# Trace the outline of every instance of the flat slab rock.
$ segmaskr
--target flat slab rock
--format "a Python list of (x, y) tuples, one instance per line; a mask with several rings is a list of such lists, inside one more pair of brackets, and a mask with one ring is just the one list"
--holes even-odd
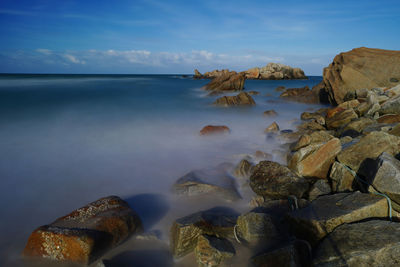
[(171, 249), (174, 257), (181, 257), (191, 252), (195, 248), (199, 236), (203, 234), (226, 238), (234, 238), (233, 230), (237, 220), (238, 214), (227, 208), (214, 208), (212, 209), (198, 212), (176, 220), (173, 224), (170, 231), (170, 239)]
[(51, 224), (42, 226), (33, 231), (28, 240), (23, 253), (24, 257), (34, 257), (43, 258), (60, 261), (69, 261), (81, 264), (89, 264), (98, 258), (107, 250), (117, 245), (126, 239), (135, 232), (142, 229), (142, 224), (140, 219), (137, 214), (133, 211), (125, 201), (116, 196), (109, 196), (98, 200), (72, 212), (65, 216), (58, 219)]
[(370, 218), (388, 218), (388, 206), (386, 198), (372, 194), (366, 194), (358, 192), (352, 193), (340, 193), (332, 195), (321, 196), (302, 209), (294, 211), (288, 214), (287, 217), (291, 229), (295, 234), (299, 238), (307, 240), (314, 245), (337, 227), (343, 224), (355, 222)]
[(370, 266), (400, 266), (400, 223), (378, 220), (372, 220), (366, 222), (350, 224), (345, 224), (335, 229), (328, 237), (324, 239), (315, 251), (314, 265), (324, 267), (349, 266), (347, 267)]

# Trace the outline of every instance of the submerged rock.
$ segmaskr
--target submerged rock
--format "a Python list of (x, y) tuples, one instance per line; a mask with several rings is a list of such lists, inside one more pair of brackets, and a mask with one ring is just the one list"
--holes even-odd
[(315, 258), (313, 262), (315, 266), (326, 266), (324, 267), (345, 266), (353, 267), (360, 266), (398, 266), (400, 263), (400, 224), (392, 222), (379, 220), (373, 220), (365, 222), (352, 224), (345, 224), (337, 228), (325, 239), (321, 243), (315, 251)]
[(230, 129), (226, 126), (225, 125), (219, 126), (212, 125), (208, 125), (204, 127), (203, 128), (200, 132), (200, 135), (210, 135), (221, 134), (225, 134), (230, 133)]
[(291, 212), (287, 217), (289, 223), (292, 230), (298, 238), (306, 239), (314, 245), (340, 225), (359, 221), (370, 218), (388, 218), (388, 204), (386, 198), (371, 194), (366, 194), (358, 192), (352, 193), (340, 193), (332, 195), (321, 196), (302, 209)]
[(254, 105), (256, 104), (254, 100), (249, 94), (245, 92), (241, 92), (236, 96), (224, 96), (217, 99), (214, 103), (216, 105), (228, 107), (229, 106), (249, 105)]
[(303, 178), (299, 177), (286, 167), (275, 162), (269, 161), (262, 161), (255, 166), (252, 174), (250, 178), (250, 185), (252, 189), (256, 194), (268, 197), (272, 199), (277, 199), (286, 198), (291, 195), (301, 198), (306, 191), (308, 190), (309, 186), (308, 182)]
[(212, 209), (198, 212), (176, 220), (173, 224), (170, 231), (170, 237), (172, 253), (176, 257), (181, 257), (191, 252), (195, 247), (197, 245), (198, 237), (203, 234), (214, 236), (221, 238), (233, 238), (234, 234), (233, 233), (236, 223), (238, 215), (230, 209), (224, 208), (214, 208)]
[(142, 230), (142, 224), (140, 219), (137, 214), (133, 211), (125, 201), (116, 196), (109, 196), (98, 200), (78, 209), (67, 215), (58, 219), (51, 224), (42, 226), (32, 232), (22, 254), (27, 257), (36, 257), (59, 261), (68, 261), (77, 263), (87, 265), (94, 261), (109, 249), (121, 243), (131, 235), (136, 232)]
[(200, 235), (197, 241), (197, 245), (195, 249), (195, 253), (197, 261), (199, 266), (210, 267), (219, 266), (225, 259), (233, 257), (236, 253), (236, 252), (232, 244), (226, 239), (208, 235)]
[(274, 122), (268, 126), (264, 131), (264, 133), (275, 133), (279, 131), (279, 127), (277, 123), (275, 122)]
[(274, 110), (266, 110), (268, 111), (264, 111), (263, 115), (266, 116), (271, 117), (276, 116), (279, 114)]

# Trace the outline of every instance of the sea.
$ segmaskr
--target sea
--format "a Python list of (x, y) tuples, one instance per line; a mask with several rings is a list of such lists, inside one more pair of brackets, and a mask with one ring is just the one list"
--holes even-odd
[[(249, 209), (249, 201), (254, 195), (238, 187), (243, 199), (232, 202), (210, 197), (190, 198), (174, 195), (171, 189), (176, 180), (193, 170), (213, 169), (221, 164), (235, 165), (242, 159), (259, 151), (271, 154), (274, 160), (284, 164), (285, 145), (282, 139), (268, 137), (263, 130), (273, 122), (277, 122), (281, 130), (296, 129), (302, 112), (316, 110), (323, 106), (286, 101), (278, 96), (282, 93), (275, 90), (279, 85), (287, 88), (312, 87), (323, 79), (319, 76), (312, 76), (305, 80), (246, 80), (245, 91), (258, 91), (259, 95), (253, 95), (256, 105), (251, 107), (217, 107), (212, 104), (218, 96), (209, 96), (202, 88), (210, 80), (197, 80), (185, 75), (54, 75), (0, 74), (0, 266), (26, 266), (20, 255), (31, 232), (39, 226), (48, 224), (60, 217), (101, 197), (116, 195), (127, 201), (142, 219), (145, 231), (152, 238), (130, 239), (122, 245), (106, 254), (101, 260), (94, 263), (106, 266), (195, 266), (193, 254), (175, 261), (169, 253), (169, 230), (174, 220), (198, 211), (218, 206), (228, 207), (243, 212)], [(230, 134), (215, 136), (202, 136), (198, 133), (205, 125), (226, 125), (231, 129)], [(273, 109), (279, 114), (275, 117), (265, 117), (262, 112)]]

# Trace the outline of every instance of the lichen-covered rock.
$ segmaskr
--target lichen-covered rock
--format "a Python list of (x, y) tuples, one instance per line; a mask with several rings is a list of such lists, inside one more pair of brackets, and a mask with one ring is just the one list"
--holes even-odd
[(349, 146), (341, 151), (337, 156), (337, 160), (343, 164), (349, 167), (353, 170), (357, 172), (361, 164), (365, 159), (370, 158), (374, 159), (378, 157), (382, 152), (386, 152), (392, 155), (395, 155), (400, 152), (400, 138), (396, 136), (389, 134), (385, 132), (376, 132), (376, 131), (368, 134), (360, 139), (360, 141)]
[(354, 173), (349, 170), (345, 165), (339, 162), (335, 161), (332, 166), (329, 176), (332, 182), (332, 188), (333, 192), (340, 192), (353, 191), (353, 183), (355, 178)]
[(277, 199), (286, 198), (291, 195), (301, 198), (306, 191), (308, 190), (309, 186), (308, 182), (303, 178), (299, 177), (286, 167), (275, 162), (269, 161), (262, 161), (255, 166), (252, 174), (250, 178), (250, 185), (252, 189), (256, 194), (268, 197), (272, 199)]
[(203, 234), (205, 234), (225, 238), (234, 238), (233, 230), (237, 220), (238, 215), (230, 210), (225, 208), (214, 208), (212, 209), (198, 212), (176, 220), (173, 224), (170, 231), (170, 241), (172, 252), (175, 257), (181, 257), (191, 252), (197, 244), (198, 237)]
[(208, 135), (225, 134), (230, 133), (230, 129), (226, 126), (225, 125), (219, 126), (212, 125), (208, 125), (204, 127), (203, 128), (200, 132), (200, 135)]
[(245, 92), (241, 92), (236, 96), (224, 96), (217, 99), (214, 103), (215, 105), (228, 107), (229, 106), (249, 105), (254, 105), (256, 104), (254, 100), (249, 94)]
[(360, 266), (399, 266), (400, 262), (400, 224), (392, 222), (379, 220), (372, 220), (366, 222), (351, 224), (345, 224), (337, 228), (325, 239), (321, 243), (315, 251), (314, 266), (334, 267), (339, 266), (357, 267)]
[(333, 138), (325, 143), (317, 143), (311, 144), (305, 147), (301, 148), (290, 156), (288, 160), (288, 167), (296, 173), (301, 176), (305, 177), (325, 179), (327, 178), (330, 167), (334, 161), (336, 156), (341, 150), (341, 144), (339, 138)]
[(319, 196), (326, 195), (331, 193), (331, 188), (327, 180), (318, 180), (312, 185), (310, 190), (308, 199), (311, 201), (319, 197)]
[(270, 215), (266, 213), (254, 211), (250, 211), (250, 212), (243, 214), (238, 217), (237, 224), (237, 232), (239, 237), (247, 241), (247, 242), (268, 241), (272, 239), (277, 238), (279, 234)]
[(252, 258), (252, 262), (254, 266), (259, 267), (306, 267), (311, 266), (312, 257), (311, 253), (310, 246), (307, 241), (301, 240), (295, 240), (290, 243), (283, 246), (277, 249), (263, 253)]
[(333, 231), (337, 227), (343, 224), (355, 222), (370, 218), (388, 218), (388, 204), (386, 198), (372, 194), (366, 194), (358, 192), (353, 193), (338, 193), (338, 194), (322, 196), (316, 199), (303, 209), (296, 210), (288, 214), (287, 219), (292, 230), (298, 238), (306, 239), (313, 245), (317, 244), (320, 240)]
[(106, 251), (122, 242), (134, 233), (142, 229), (142, 224), (137, 214), (131, 209), (127, 203), (118, 197), (111, 196), (100, 199), (74, 211), (67, 215), (58, 219), (49, 225), (42, 226), (35, 230), (29, 238), (23, 253), (24, 256), (31, 257), (37, 257), (60, 261), (68, 261), (83, 264), (89, 264), (98, 258)]
[(208, 170), (198, 170), (192, 171), (177, 180), (173, 186), (173, 192), (178, 195), (190, 196), (196, 196), (207, 195), (218, 196), (223, 198), (229, 201), (233, 201), (237, 200), (241, 198), (236, 188), (234, 179), (231, 178), (224, 170), (214, 169)]
[(225, 259), (233, 257), (236, 253), (236, 252), (233, 246), (227, 239), (219, 238), (214, 236), (206, 235), (199, 235), (196, 246), (195, 251), (196, 258), (199, 266), (210, 267), (214, 267), (219, 266)]

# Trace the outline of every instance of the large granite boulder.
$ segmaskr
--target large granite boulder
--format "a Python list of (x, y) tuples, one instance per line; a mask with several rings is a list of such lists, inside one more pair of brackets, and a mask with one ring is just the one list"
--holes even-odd
[(333, 138), (328, 141), (320, 143), (314, 143), (307, 146), (301, 148), (297, 151), (290, 155), (288, 161), (288, 167), (292, 170), (299, 175), (304, 177), (313, 178), (326, 179), (331, 166), (333, 163), (337, 154), (341, 151), (341, 144), (339, 138)]
[(308, 240), (311, 244), (315, 245), (328, 234), (332, 232), (337, 227), (343, 224), (355, 222), (370, 218), (388, 218), (388, 204), (386, 198), (372, 194), (366, 194), (358, 192), (352, 193), (338, 193), (338, 194), (322, 196), (316, 199), (303, 209), (293, 211), (286, 216), (291, 229), (297, 237)]
[(345, 97), (349, 92), (353, 92), (359, 89), (364, 88), (371, 89), (375, 87), (392, 87), (399, 83), (400, 79), (400, 51), (395, 51), (360, 47), (347, 52), (341, 53), (335, 57), (332, 63), (324, 69), (323, 76), (323, 84), (326, 92), (328, 92), (331, 103), (335, 104), (339, 104), (345, 101)]
[(25, 248), (23, 252), (23, 256), (42, 258), (59, 261), (67, 261), (87, 265), (94, 261), (109, 249), (121, 243), (134, 233), (142, 229), (142, 224), (140, 219), (137, 214), (133, 211), (125, 201), (116, 196), (109, 196), (98, 200), (76, 210), (65, 216), (58, 219), (51, 224), (42, 226), (33, 231), (28, 240)]
[(256, 194), (264, 196), (273, 199), (279, 199), (286, 198), (291, 195), (301, 198), (306, 191), (308, 190), (309, 186), (308, 182), (303, 178), (299, 177), (286, 167), (275, 162), (269, 161), (261, 161), (255, 166), (252, 174), (250, 178), (250, 185), (252, 189)]
[(244, 89), (245, 76), (243, 73), (229, 72), (216, 77), (208, 83), (205, 87), (206, 90), (223, 91), (240, 91)]
[(215, 105), (228, 107), (229, 106), (236, 106), (245, 105), (249, 106), (254, 105), (256, 104), (254, 100), (249, 94), (245, 92), (241, 92), (236, 96), (224, 96), (217, 99), (214, 103)]
[(212, 209), (198, 212), (176, 220), (173, 224), (170, 231), (170, 243), (173, 255), (176, 257), (181, 257), (193, 251), (197, 244), (198, 237), (203, 234), (214, 236), (221, 238), (234, 238), (234, 227), (236, 223), (238, 215), (233, 211), (227, 208), (214, 208)]
[(304, 71), (299, 68), (293, 68), (289, 66), (283, 64), (277, 63), (270, 63), (265, 66), (260, 68), (259, 71), (260, 79), (280, 80), (281, 79), (307, 79), (307, 78), (304, 73)]
[(386, 152), (392, 155), (395, 155), (400, 152), (400, 138), (396, 136), (380, 131), (374, 131), (361, 138), (359, 141), (349, 146), (341, 151), (337, 156), (337, 160), (341, 163), (349, 167), (353, 170), (357, 172), (361, 164), (366, 158), (375, 159), (383, 152)]
[(178, 195), (189, 196), (189, 197), (198, 196), (205, 196), (207, 195), (220, 197), (228, 201), (233, 201), (237, 200), (241, 198), (236, 188), (234, 179), (228, 175), (226, 171), (216, 168), (214, 169), (202, 170), (198, 170), (192, 171), (177, 180), (173, 186), (173, 192)]
[(257, 67), (249, 69), (245, 71), (244, 71), (246, 79), (258, 79), (260, 76), (260, 69)]
[(373, 220), (365, 222), (352, 224), (345, 224), (337, 228), (326, 238), (320, 244), (315, 251), (314, 266), (334, 267), (339, 266), (357, 267), (362, 266), (399, 266), (400, 262), (400, 223), (378, 220)]

